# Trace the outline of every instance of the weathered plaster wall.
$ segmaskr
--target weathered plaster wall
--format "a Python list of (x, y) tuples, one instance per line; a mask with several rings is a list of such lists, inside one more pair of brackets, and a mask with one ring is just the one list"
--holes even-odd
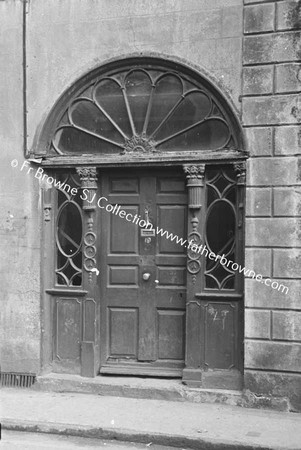
[(27, 45), (28, 57), (28, 119), (29, 149), (32, 145), (34, 136), (39, 125), (63, 91), (82, 75), (111, 58), (126, 54), (155, 52), (184, 59), (205, 68), (218, 82), (231, 97), (236, 106), (240, 108), (239, 97), (241, 90), (242, 5), (242, 0), (155, 0), (151, 1), (145, 0), (105, 0), (91, 1), (81, 0), (47, 1), (31, 0), (29, 4)]
[(18, 159), (20, 168), (24, 159), (23, 154), (23, 111), (22, 68), (22, 27), (23, 5), (21, 1), (10, 1), (0, 2), (0, 143), (1, 147), (0, 158), (1, 167), (0, 184), (0, 275), (1, 288), (0, 293), (0, 366), (2, 372), (35, 372), (39, 369), (40, 351), (40, 333), (39, 242), (39, 227), (37, 185), (31, 177), (20, 172), (18, 168), (11, 168), (11, 159)]
[(245, 386), (263, 397), (263, 403), (269, 396), (288, 397), (293, 410), (301, 410), (301, 240), (301, 180), (300, 165), (301, 143), (301, 33), (301, 1), (258, 2), (246, 0), (244, 9), (243, 86), (243, 119), (251, 157), (248, 163), (246, 243), (246, 266), (288, 287), (288, 295), (251, 279), (245, 279), (246, 305), (245, 326), (246, 330), (245, 353)]

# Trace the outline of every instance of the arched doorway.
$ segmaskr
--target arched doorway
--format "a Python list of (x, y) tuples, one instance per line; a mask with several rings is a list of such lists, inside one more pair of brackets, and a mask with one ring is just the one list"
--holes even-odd
[(50, 255), (44, 269), (46, 296), (43, 306), (47, 316), (48, 332), (53, 338), (44, 341), (44, 363), (56, 370), (91, 376), (101, 373), (183, 377), (183, 381), (190, 385), (227, 388), (239, 386), (243, 364), (243, 282), (241, 274), (225, 264), (221, 257), (242, 266), (243, 258), (244, 154), (239, 126), (231, 109), (220, 94), (208, 81), (187, 67), (154, 58), (141, 58), (114, 62), (87, 75), (62, 97), (52, 112), (42, 134), (44, 164), (61, 188), (44, 191), (48, 222), (45, 227), (45, 244)]

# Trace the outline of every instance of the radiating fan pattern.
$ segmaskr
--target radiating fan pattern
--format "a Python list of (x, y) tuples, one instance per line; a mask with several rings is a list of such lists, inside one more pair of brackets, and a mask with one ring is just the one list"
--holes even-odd
[(140, 67), (129, 71), (120, 73), (99, 79), (83, 91), (77, 98), (72, 100), (57, 129), (52, 143), (54, 150), (60, 154), (117, 154), (137, 152), (153, 153), (163, 151), (177, 151), (218, 150), (233, 145), (233, 139), (228, 122), (217, 102), (207, 90), (199, 87), (177, 73), (149, 70)]

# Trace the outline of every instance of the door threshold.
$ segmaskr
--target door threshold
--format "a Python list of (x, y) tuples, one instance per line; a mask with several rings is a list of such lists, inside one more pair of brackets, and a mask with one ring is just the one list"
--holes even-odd
[(168, 368), (156, 366), (148, 366), (136, 364), (105, 364), (100, 369), (100, 374), (117, 375), (143, 376), (148, 377), (171, 378), (182, 378), (183, 370), (178, 368)]

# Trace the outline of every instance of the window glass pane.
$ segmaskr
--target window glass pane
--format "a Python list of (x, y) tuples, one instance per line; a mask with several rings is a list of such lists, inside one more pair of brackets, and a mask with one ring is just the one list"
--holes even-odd
[(207, 224), (206, 228), (207, 236), (207, 243), (211, 251), (212, 251), (216, 254), (220, 254), (227, 253), (231, 247), (234, 239), (235, 231), (235, 216), (234, 212), (232, 208), (228, 203), (223, 200), (217, 200), (213, 205), (207, 217)]
[(75, 204), (71, 202), (66, 202), (62, 207), (59, 214), (58, 223), (58, 243), (63, 254), (69, 256), (75, 254), (79, 250), (81, 242), (82, 234), (82, 227), (81, 216), (79, 211)]
[(123, 94), (121, 89), (119, 85), (114, 81), (110, 79), (104, 79), (99, 82), (96, 86), (94, 95), (96, 100), (99, 104), (110, 116), (113, 120), (127, 136), (129, 139), (132, 135), (132, 132), (126, 107)]
[(233, 275), (229, 276), (229, 278), (223, 282), (222, 288), (227, 289), (234, 289), (235, 287), (235, 278), (234, 273)]
[(236, 202), (236, 191), (235, 187), (230, 187), (230, 188), (226, 190), (225, 194), (225, 198), (226, 198), (233, 204), (237, 203)]
[(183, 100), (177, 107), (173, 113), (169, 118), (162, 126), (154, 136), (154, 139), (158, 142), (164, 138), (169, 137), (178, 132), (185, 129), (190, 126), (193, 125), (202, 120), (210, 113), (211, 105), (210, 98), (209, 100), (208, 96), (201, 92), (192, 92), (188, 94)]
[(152, 104), (150, 117), (147, 131), (150, 136), (181, 98), (182, 92), (182, 85), (181, 80), (177, 77), (173, 75), (166, 75), (157, 81), (153, 94)]
[(85, 100), (80, 100), (72, 105), (70, 109), (70, 115), (74, 124), (100, 136), (105, 137), (111, 140), (119, 143), (123, 143), (124, 139), (120, 133), (115, 127), (101, 111), (98, 107), (94, 105), (91, 101)]
[(136, 128), (136, 132), (140, 134), (142, 133), (145, 120), (150, 97), (150, 93), (152, 89), (151, 82), (149, 76), (144, 72), (140, 70), (137, 70), (130, 73), (126, 78), (125, 84), (126, 92), (129, 104), (132, 117)]
[(70, 153), (89, 154), (102, 153), (107, 154), (116, 153), (120, 153), (121, 148), (111, 143), (109, 143), (96, 137), (90, 135), (84, 132), (85, 131), (78, 130), (72, 127), (65, 127), (57, 131), (53, 142), (54, 146), (58, 149), (63, 153)]
[(224, 147), (228, 141), (229, 131), (228, 127), (224, 122), (217, 119), (207, 119), (205, 122), (178, 136), (166, 141), (158, 146), (159, 149), (172, 151), (187, 150), (215, 150)]

